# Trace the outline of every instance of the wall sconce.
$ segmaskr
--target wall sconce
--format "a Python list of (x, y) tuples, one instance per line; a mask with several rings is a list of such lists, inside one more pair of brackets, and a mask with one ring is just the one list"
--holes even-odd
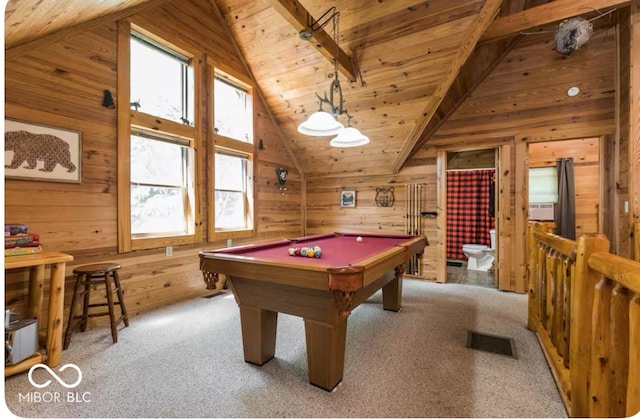
[(288, 171), (285, 169), (280, 167), (276, 169), (276, 171), (278, 179), (278, 186), (280, 191), (282, 195), (284, 195), (286, 190), (286, 183), (288, 176)]

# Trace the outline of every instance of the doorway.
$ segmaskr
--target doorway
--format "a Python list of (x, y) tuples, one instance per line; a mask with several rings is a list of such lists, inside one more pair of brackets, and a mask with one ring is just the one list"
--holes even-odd
[(437, 276), (438, 282), (456, 283), (497, 288), (497, 270), (498, 264), (495, 238), (499, 229), (496, 216), (497, 202), (497, 194), (496, 171), (498, 163), (498, 153), (496, 148), (483, 149), (444, 151), (438, 157), (438, 206), (440, 216), (438, 221), (439, 243), (438, 265)]

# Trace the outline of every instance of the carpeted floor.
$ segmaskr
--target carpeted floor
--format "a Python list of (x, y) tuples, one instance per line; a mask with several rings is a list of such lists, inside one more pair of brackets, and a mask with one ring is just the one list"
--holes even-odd
[[(210, 299), (199, 298), (133, 318), (130, 327), (120, 330), (118, 344), (112, 344), (108, 327), (98, 327), (74, 335), (69, 349), (63, 352), (63, 364), (74, 363), (82, 372), (82, 382), (74, 389), (66, 389), (43, 369), (34, 370), (32, 382), (53, 381), (47, 388), (35, 389), (25, 373), (5, 379), (6, 402), (10, 412), (23, 417), (566, 417), (566, 413), (534, 334), (526, 329), (526, 295), (504, 293), (490, 288), (453, 284), (445, 285), (413, 280), (404, 280), (403, 309), (397, 313), (382, 310), (380, 292), (352, 312), (348, 322), (345, 369), (342, 383), (330, 393), (308, 384), (303, 319), (279, 314), (276, 358), (261, 367), (244, 363), (238, 310), (231, 292)], [(465, 347), (468, 330), (514, 338), (518, 359)], [(71, 368), (58, 374), (68, 383), (78, 377)]]

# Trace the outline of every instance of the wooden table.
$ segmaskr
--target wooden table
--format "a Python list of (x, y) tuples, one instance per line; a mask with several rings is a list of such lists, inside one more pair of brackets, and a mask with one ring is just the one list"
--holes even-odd
[[(378, 290), (382, 289), (383, 309), (398, 311), (401, 305), (402, 278), (406, 261), (415, 254), (421, 255), (428, 242), (424, 236), (334, 233), (224, 249), (200, 253), (201, 267), (206, 278), (216, 274), (226, 274), (239, 306), (245, 362), (261, 365), (273, 358), (275, 351), (277, 317), (278, 311), (304, 318), (310, 383), (330, 392), (342, 379), (345, 356), (347, 319), (352, 309), (367, 299)], [(317, 245), (323, 250), (320, 258), (289, 256), (288, 247), (304, 247)]]
[(4, 257), (5, 270), (30, 267), (28, 310), (26, 314), (27, 318), (41, 319), (44, 289), (45, 265), (51, 265), (51, 274), (49, 282), (49, 299), (45, 349), (47, 354), (37, 353), (17, 364), (5, 368), (5, 377), (27, 370), (36, 364), (44, 362), (51, 367), (61, 364), (63, 323), (65, 272), (66, 262), (73, 261), (73, 256), (59, 252), (44, 252), (39, 254), (35, 254)]

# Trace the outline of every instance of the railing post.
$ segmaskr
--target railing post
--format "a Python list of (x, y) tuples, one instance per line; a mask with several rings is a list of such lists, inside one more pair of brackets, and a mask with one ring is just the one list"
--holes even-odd
[(538, 259), (537, 266), (537, 279), (538, 301), (538, 314), (541, 326), (545, 329), (547, 320), (547, 301), (549, 297), (547, 289), (547, 250), (541, 246), (537, 248), (537, 255)]
[(551, 333), (552, 341), (560, 356), (566, 355), (562, 351), (563, 326), (562, 322), (562, 318), (564, 311), (564, 282), (566, 278), (566, 273), (565, 260), (563, 255), (558, 255), (555, 266), (552, 303), (553, 309), (553, 316), (551, 320)]
[(535, 232), (545, 233), (549, 230), (546, 224), (531, 222), (528, 230), (529, 234), (528, 243), (529, 243), (528, 274), (528, 329), (536, 332), (535, 319), (541, 319), (540, 306), (541, 303), (540, 262), (539, 254), (541, 250), (538, 246), (535, 236)]
[(546, 272), (545, 277), (546, 297), (545, 318), (544, 327), (551, 338), (552, 334), (552, 327), (554, 316), (554, 311), (555, 307), (554, 302), (555, 298), (556, 274), (556, 268), (558, 261), (558, 256), (559, 252), (553, 248), (548, 248), (546, 255), (546, 260), (545, 264)]
[(608, 278), (603, 277), (596, 286), (593, 310), (592, 337), (592, 350), (590, 395), (590, 412), (593, 417), (609, 417), (609, 411), (610, 359), (611, 332), (610, 325), (611, 296), (614, 286), (614, 282)]
[(592, 312), (594, 300), (595, 287), (601, 275), (590, 269), (588, 262), (589, 256), (595, 252), (609, 252), (609, 242), (605, 235), (599, 234), (588, 234), (580, 237), (577, 242), (576, 273), (576, 280), (572, 287), (571, 306), (570, 357), (571, 395), (571, 408), (570, 417), (589, 417), (589, 385), (591, 365), (591, 340)]
[(535, 320), (539, 315), (538, 310), (538, 293), (539, 287), (537, 275), (538, 263), (538, 248), (535, 236), (535, 232), (540, 230), (541, 225), (530, 221), (528, 231), (529, 235), (528, 240), (529, 245), (528, 248), (529, 252), (528, 259), (528, 267), (527, 271), (528, 275), (528, 280), (527, 284), (528, 290), (528, 324), (527, 326), (530, 331), (536, 331)]
[[(609, 416), (614, 417), (624, 417), (626, 410), (627, 382), (629, 367), (629, 306), (633, 296), (632, 292), (620, 284), (617, 284), (612, 293), (611, 302), (611, 353), (616, 355), (611, 357), (610, 380), (610, 390), (609, 397), (610, 403)], [(640, 377), (635, 377), (636, 381)]]
[(636, 294), (629, 306), (629, 340), (631, 343), (629, 353), (628, 378), (626, 416), (630, 417), (636, 415), (640, 410), (640, 378), (640, 350), (640, 296)]
[(569, 369), (570, 365), (570, 349), (571, 343), (570, 339), (571, 323), (571, 314), (572, 300), (571, 302), (572, 291), (576, 278), (576, 274), (575, 263), (572, 263), (569, 269), (569, 277), (565, 283), (565, 304), (564, 309), (565, 311), (563, 315), (564, 319), (564, 351), (563, 364), (565, 368)]

